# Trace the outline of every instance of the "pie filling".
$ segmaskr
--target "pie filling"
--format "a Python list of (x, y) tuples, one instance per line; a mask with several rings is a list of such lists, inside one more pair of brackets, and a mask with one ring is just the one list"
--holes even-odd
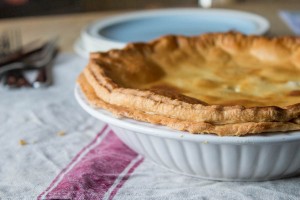
[(147, 84), (136, 86), (140, 89), (157, 89), (177, 92), (187, 96), (195, 98), (212, 105), (242, 105), (246, 107), (261, 106), (276, 106), (283, 107), (299, 103), (300, 97), (300, 75), (299, 70), (291, 68), (285, 68), (283, 71), (281, 67), (258, 67), (246, 68), (235, 66), (227, 66), (211, 67), (207, 64), (199, 65), (201, 66), (192, 67), (184, 65), (178, 66), (173, 70), (168, 71), (165, 75), (158, 80)]

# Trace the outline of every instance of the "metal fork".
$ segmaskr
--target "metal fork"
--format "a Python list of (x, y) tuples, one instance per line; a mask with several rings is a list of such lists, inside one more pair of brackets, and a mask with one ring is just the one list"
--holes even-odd
[[(2, 33), (0, 37), (0, 60), (4, 60), (10, 56), (11, 55), (19, 51), (20, 51), (22, 44), (20, 31), (18, 30), (9, 30), (2, 32)], [(5, 85), (12, 87), (29, 86), (28, 82), (21, 72), (15, 71), (17, 70), (13, 70), (8, 72), (7, 72), (4, 77), (4, 81)]]
[(22, 69), (36, 69), (41, 68), (47, 64), (51, 61), (56, 50), (56, 43), (57, 39), (53, 39), (46, 43), (42, 50), (33, 54), (26, 58), (21, 61), (16, 62), (2, 66), (0, 69), (0, 75), (6, 72), (11, 70)]
[(0, 59), (2, 59), (20, 48), (22, 44), (20, 32), (19, 30), (8, 30), (3, 32), (2, 31), (0, 38)]

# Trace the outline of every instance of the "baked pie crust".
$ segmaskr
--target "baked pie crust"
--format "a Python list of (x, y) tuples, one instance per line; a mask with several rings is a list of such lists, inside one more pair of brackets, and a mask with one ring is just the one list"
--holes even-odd
[(219, 135), (241, 135), (283, 131), (300, 130), (300, 39), (293, 37), (269, 38), (258, 36), (246, 36), (239, 33), (229, 33), (222, 33), (206, 34), (195, 37), (173, 36), (165, 36), (148, 43), (138, 43), (130, 44), (121, 50), (113, 50), (103, 53), (92, 53), (88, 64), (77, 80), (80, 87), (90, 103), (94, 106), (106, 109), (117, 115), (157, 124), (165, 125), (178, 130), (184, 130), (193, 133), (213, 133)]

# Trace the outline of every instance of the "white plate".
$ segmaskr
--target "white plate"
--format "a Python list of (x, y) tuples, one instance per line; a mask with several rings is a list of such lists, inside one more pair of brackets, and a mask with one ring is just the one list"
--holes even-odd
[(201, 178), (226, 181), (259, 181), (276, 179), (293, 176), (300, 174), (300, 132), (280, 133), (240, 137), (221, 137), (214, 135), (195, 135), (180, 131), (173, 130), (166, 127), (138, 121), (126, 118), (119, 119), (114, 117), (112, 114), (102, 109), (96, 109), (90, 106), (83, 95), (78, 86), (76, 86), (75, 91), (76, 99), (83, 109), (93, 116), (109, 124), (119, 138), (131, 148), (137, 152), (149, 158), (159, 165), (173, 171)]
[(83, 54), (82, 51), (81, 50), (86, 51), (90, 52), (97, 51), (106, 51), (112, 49), (122, 48), (129, 42), (145, 42), (154, 39), (163, 35), (174, 34), (190, 36), (210, 32), (225, 32), (233, 30), (248, 34), (255, 34), (259, 35), (267, 32), (269, 28), (269, 22), (264, 18), (256, 14), (232, 10), (220, 9), (211, 9), (188, 8), (184, 9), (166, 9), (137, 12), (112, 17), (102, 20), (95, 21), (82, 30), (80, 39), (82, 42), (82, 46), (78, 43), (74, 45), (80, 49), (82, 55), (87, 55), (87, 53)]

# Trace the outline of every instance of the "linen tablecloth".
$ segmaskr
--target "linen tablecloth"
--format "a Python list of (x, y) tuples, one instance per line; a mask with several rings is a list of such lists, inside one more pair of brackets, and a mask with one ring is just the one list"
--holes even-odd
[(76, 77), (88, 61), (71, 54), (63, 54), (58, 57), (53, 68), (54, 78), (54, 85), (46, 89), (33, 89), (7, 90), (0, 88), (0, 200), (13, 199), (116, 199), (124, 200), (139, 199), (264, 199), (286, 199), (293, 200), (300, 199), (300, 177), (273, 181), (259, 182), (224, 182), (203, 180), (173, 173), (160, 167), (139, 155), (121, 142), (107, 125), (88, 115), (76, 102), (73, 93)]

